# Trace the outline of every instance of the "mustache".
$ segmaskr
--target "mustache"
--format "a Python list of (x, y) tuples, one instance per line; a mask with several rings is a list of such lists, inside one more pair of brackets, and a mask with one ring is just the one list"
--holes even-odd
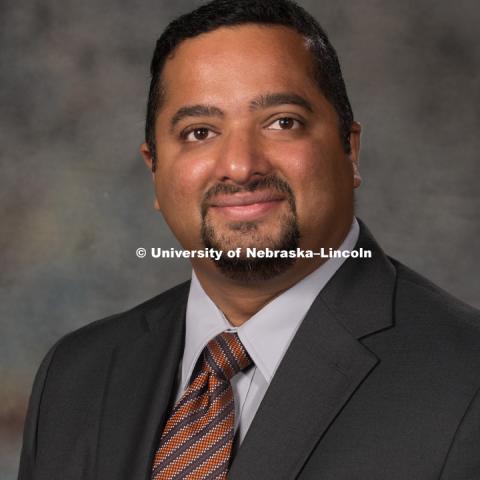
[(296, 204), (293, 190), (287, 182), (276, 175), (272, 174), (261, 178), (255, 179), (242, 186), (224, 183), (219, 183), (210, 188), (204, 195), (201, 206), (201, 215), (204, 220), (209, 208), (209, 200), (219, 194), (232, 194), (247, 192), (253, 192), (259, 190), (273, 190), (277, 192), (285, 194), (288, 202), (293, 213), (296, 217)]
[(277, 192), (286, 194), (288, 200), (294, 202), (294, 196), (293, 191), (289, 184), (284, 180), (277, 176), (272, 174), (261, 178), (255, 179), (242, 186), (238, 185), (223, 183), (219, 183), (210, 188), (205, 194), (202, 201), (203, 208), (208, 208), (207, 202), (212, 198), (220, 194), (232, 194), (248, 192), (253, 192), (259, 190), (273, 190)]

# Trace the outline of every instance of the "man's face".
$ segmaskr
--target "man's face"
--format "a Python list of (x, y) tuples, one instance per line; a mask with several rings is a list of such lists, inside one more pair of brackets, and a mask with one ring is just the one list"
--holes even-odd
[[(156, 202), (172, 231), (185, 249), (202, 249), (206, 246), (224, 250), (249, 247), (279, 249), (299, 247), (313, 250), (338, 246), (348, 231), (353, 216), (353, 189), (360, 181), (354, 174), (358, 151), (359, 127), (355, 125), (351, 136), (352, 154), (346, 154), (340, 137), (338, 115), (314, 82), (311, 56), (301, 35), (288, 27), (248, 25), (218, 29), (182, 42), (166, 62), (162, 77), (165, 93), (155, 126), (157, 168), (154, 175)], [(142, 149), (147, 162), (152, 161), (145, 144)], [(212, 268), (211, 262), (203, 262), (204, 268)]]

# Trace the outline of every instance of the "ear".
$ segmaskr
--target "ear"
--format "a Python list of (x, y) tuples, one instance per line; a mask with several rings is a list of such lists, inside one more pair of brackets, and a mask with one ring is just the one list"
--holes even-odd
[(147, 166), (148, 166), (151, 171), (154, 163), (152, 153), (150, 150), (147, 143), (142, 143), (140, 147), (140, 151), (143, 158)]
[[(152, 179), (155, 185), (155, 172), (153, 169), (153, 156), (147, 144), (148, 143), (142, 143), (140, 147), (140, 151), (143, 158), (146, 164), (152, 173)], [(156, 210), (160, 210), (160, 208), (157, 196), (155, 194), (154, 207)]]
[(359, 160), (360, 144), (361, 126), (359, 122), (352, 122), (349, 139), (350, 145), (351, 150), (349, 156), (353, 169), (353, 184), (354, 188), (358, 188), (362, 181), (359, 170)]

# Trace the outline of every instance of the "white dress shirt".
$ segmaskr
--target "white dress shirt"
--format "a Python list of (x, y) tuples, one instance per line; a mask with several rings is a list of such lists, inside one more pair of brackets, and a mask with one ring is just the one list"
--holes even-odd
[[(209, 341), (224, 330), (236, 331), (245, 348), (255, 364), (245, 371), (240, 372), (231, 379), (235, 406), (235, 430), (236, 434), (234, 449), (238, 448), (244, 438), (275, 372), (308, 310), (316, 297), (342, 264), (346, 258), (330, 258), (307, 276), (267, 304), (247, 321), (239, 327), (232, 326), (223, 314), (204, 291), (197, 277), (193, 271), (186, 313), (186, 333), (184, 353), (179, 370), (179, 383), (176, 398), (177, 402), (188, 385), (194, 368), (201, 353)], [(354, 218), (351, 228), (338, 250), (352, 250), (357, 242), (359, 231), (358, 221)]]

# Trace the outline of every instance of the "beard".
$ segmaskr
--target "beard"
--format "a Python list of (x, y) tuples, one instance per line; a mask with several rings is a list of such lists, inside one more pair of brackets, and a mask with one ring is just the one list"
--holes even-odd
[[(250, 248), (278, 250), (296, 250), (299, 245), (300, 236), (294, 194), (288, 183), (274, 175), (271, 175), (251, 182), (243, 187), (226, 184), (218, 184), (207, 191), (203, 200), (201, 212), (202, 220), (201, 233), (202, 241), (205, 247), (225, 252), (241, 247), (242, 255), (231, 258), (224, 254), (215, 263), (222, 273), (232, 279), (240, 281), (257, 281), (270, 279), (282, 273), (294, 264), (296, 258), (269, 258), (247, 257), (245, 253), (245, 248)], [(216, 228), (212, 223), (208, 213), (208, 200), (218, 194), (233, 194), (241, 192), (251, 192), (259, 190), (267, 190), (285, 194), (289, 210), (279, 218), (277, 225), (278, 229), (275, 235), (261, 233), (261, 221), (247, 221), (231, 222), (221, 228)]]

